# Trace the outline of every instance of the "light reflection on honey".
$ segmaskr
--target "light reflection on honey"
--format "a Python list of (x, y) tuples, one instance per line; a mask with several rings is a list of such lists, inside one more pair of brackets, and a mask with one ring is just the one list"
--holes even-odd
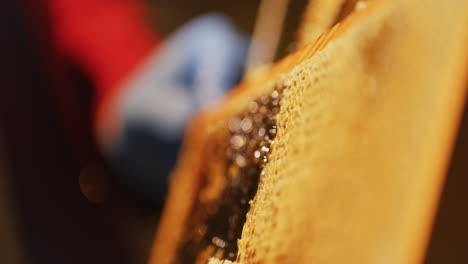
[[(199, 199), (192, 211), (192, 217), (188, 221), (185, 235), (178, 252), (177, 263), (187, 264), (192, 263), (206, 263), (211, 256), (221, 259), (236, 260), (238, 248), (237, 241), (240, 237), (247, 213), (250, 207), (249, 201), (254, 197), (257, 190), (259, 178), (263, 168), (268, 163), (268, 159), (277, 131), (275, 116), (280, 110), (284, 85), (274, 87), (270, 94), (261, 96), (250, 102), (247, 106), (245, 111), (231, 118), (227, 123), (225, 127), (228, 136), (219, 142), (220, 147), (225, 156), (223, 160), (224, 164), (224, 182), (223, 189), (216, 199)], [(200, 189), (200, 195), (211, 186), (206, 185)]]

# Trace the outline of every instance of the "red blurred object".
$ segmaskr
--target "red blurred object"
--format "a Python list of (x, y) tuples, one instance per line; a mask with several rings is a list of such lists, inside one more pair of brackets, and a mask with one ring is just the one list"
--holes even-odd
[(48, 2), (53, 36), (56, 46), (63, 55), (77, 63), (91, 79), (95, 85), (98, 104), (105, 97), (112, 93), (118, 85), (157, 45), (159, 38), (148, 26), (145, 20), (142, 3), (135, 0), (49, 0)]

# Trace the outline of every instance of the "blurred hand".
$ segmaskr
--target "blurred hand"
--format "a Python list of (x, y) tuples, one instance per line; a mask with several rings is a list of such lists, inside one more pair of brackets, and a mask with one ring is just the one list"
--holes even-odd
[(170, 171), (174, 166), (184, 129), (188, 121), (199, 109), (218, 100), (227, 90), (238, 82), (242, 75), (247, 49), (247, 40), (237, 32), (226, 18), (220, 15), (210, 14), (196, 19), (184, 25), (153, 52), (141, 66), (126, 80), (116, 96), (108, 102), (105, 113), (98, 118), (98, 139), (105, 154), (124, 182), (136, 194), (156, 204), (162, 203), (167, 187), (167, 178)]

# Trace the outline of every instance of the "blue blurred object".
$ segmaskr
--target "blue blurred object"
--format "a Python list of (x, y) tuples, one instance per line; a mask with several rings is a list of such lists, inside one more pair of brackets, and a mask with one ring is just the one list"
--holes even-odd
[(248, 42), (246, 38), (237, 32), (227, 18), (218, 14), (209, 14), (195, 19), (183, 26), (165, 41), (140, 68), (125, 85), (125, 93), (121, 100), (119, 109), (124, 121), (122, 136), (111, 149), (106, 151), (114, 168), (116, 169), (124, 184), (129, 186), (130, 190), (151, 203), (162, 204), (167, 190), (168, 176), (174, 166), (186, 124), (199, 109), (215, 102), (229, 89), (241, 79), (246, 58)]

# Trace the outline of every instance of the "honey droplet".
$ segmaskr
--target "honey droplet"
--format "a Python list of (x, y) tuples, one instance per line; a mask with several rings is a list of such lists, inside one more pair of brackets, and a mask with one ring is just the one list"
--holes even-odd
[(274, 135), (275, 133), (276, 135), (277, 129), (276, 131), (276, 126), (273, 126), (269, 131), (269, 133)]
[(242, 136), (240, 135), (235, 135), (231, 137), (231, 144), (234, 149), (238, 149), (242, 148), (245, 144), (246, 143), (246, 139)]
[(258, 131), (258, 136), (261, 137), (265, 136), (266, 130), (264, 128), (260, 128)]
[(241, 122), (240, 118), (236, 117), (234, 117), (230, 119), (228, 123), (228, 126), (231, 132), (238, 132), (240, 128), (240, 122)]
[(250, 112), (252, 113), (256, 113), (258, 110), (258, 106), (257, 102), (253, 101), (250, 102), (248, 107)]
[(215, 236), (215, 237), (212, 238), (212, 243), (218, 247), (220, 248), (224, 248), (226, 246), (226, 242), (223, 240)]
[(237, 165), (240, 167), (245, 167), (247, 163), (245, 158), (243, 158), (245, 157), (241, 155), (237, 155), (235, 160)]
[(274, 90), (271, 95), (271, 96), (273, 99), (277, 99), (279, 96), (279, 94), (277, 90)]
[(252, 120), (249, 118), (245, 118), (241, 121), (240, 125), (241, 129), (246, 133), (249, 133), (252, 129)]
[(260, 158), (261, 155), (260, 151), (256, 150), (254, 153), (254, 157), (256, 158)]

